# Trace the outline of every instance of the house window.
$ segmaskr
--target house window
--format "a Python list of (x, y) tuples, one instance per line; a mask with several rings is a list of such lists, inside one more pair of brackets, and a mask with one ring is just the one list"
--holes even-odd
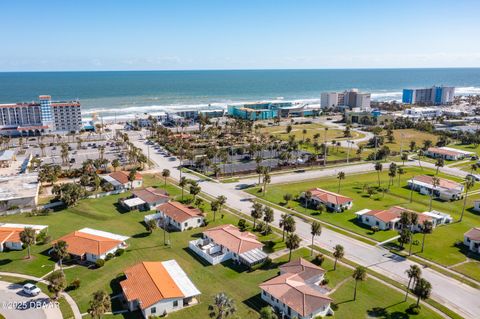
[(275, 298), (271, 295), (270, 297), (273, 302)]
[(378, 221), (376, 221), (376, 225), (379, 226), (380, 225)]
[(156, 313), (156, 307), (152, 307), (151, 310), (151, 312), (152, 314)]
[(187, 227), (188, 227), (188, 222), (185, 222), (184, 226)]
[(178, 301), (176, 300), (174, 301), (173, 302), (173, 307), (178, 307)]

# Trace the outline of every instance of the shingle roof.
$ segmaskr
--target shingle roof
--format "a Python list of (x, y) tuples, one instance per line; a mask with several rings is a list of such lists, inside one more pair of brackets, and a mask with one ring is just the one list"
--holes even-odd
[[(310, 279), (319, 274), (318, 270), (324, 271), (320, 268), (303, 260), (299, 260), (289, 263), (279, 268), (284, 271), (288, 269), (293, 272), (286, 272), (261, 284), (260, 288), (285, 304), (302, 316), (307, 316), (315, 312), (320, 308), (331, 303), (332, 299), (325, 295), (316, 284), (306, 282)], [(307, 273), (316, 268), (317, 272), (313, 273), (309, 277)]]
[(190, 208), (178, 202), (172, 201), (165, 203), (161, 204), (156, 207), (156, 210), (162, 212), (174, 220), (180, 223), (184, 222), (191, 218), (203, 216), (203, 213), (199, 209), (195, 208)]
[(475, 227), (466, 232), (464, 235), (465, 236), (469, 238), (471, 239), (469, 240), (480, 241), (480, 227)]
[[(457, 189), (462, 187), (462, 185), (461, 184), (454, 181), (442, 178), (438, 178), (439, 182), (439, 187), (449, 189)], [(433, 178), (432, 176), (424, 175), (421, 175), (413, 177), (413, 180), (425, 183), (431, 185), (433, 185)]]
[(168, 193), (164, 190), (151, 187), (149, 187), (142, 189), (138, 189), (132, 190), (132, 194), (136, 197), (137, 197), (141, 199), (147, 203), (154, 203), (160, 201), (161, 199), (165, 199), (169, 198)]
[(263, 244), (257, 240), (255, 235), (249, 232), (242, 232), (236, 227), (232, 225), (229, 224), (220, 226), (204, 231), (204, 234), (213, 240), (214, 242), (227, 248), (231, 251), (235, 253), (240, 254), (257, 248), (262, 250)]
[(342, 195), (325, 190), (318, 188), (315, 188), (308, 190), (312, 195), (312, 197), (315, 197), (319, 198), (322, 202), (331, 203), (336, 204), (334, 205), (339, 205), (353, 201), (353, 199)]
[(386, 223), (390, 222), (395, 219), (400, 217), (402, 212), (407, 212), (414, 213), (418, 215), (418, 224), (422, 224), (424, 220), (431, 220), (432, 218), (427, 215), (419, 214), (411, 210), (398, 206), (393, 206), (388, 209), (384, 210), (373, 210), (369, 211), (364, 214), (366, 216), (371, 216), (376, 218)]

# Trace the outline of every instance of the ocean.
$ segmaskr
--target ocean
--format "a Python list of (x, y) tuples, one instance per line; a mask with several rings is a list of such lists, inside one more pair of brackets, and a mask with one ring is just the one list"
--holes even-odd
[(437, 69), (334, 69), (312, 70), (234, 70), (202, 71), (127, 71), (71, 72), (12, 72), (0, 73), (0, 103), (10, 103), (36, 100), (39, 94), (50, 94), (53, 100), (81, 99), (83, 114), (87, 117), (95, 112), (106, 119), (115, 117), (124, 118), (147, 112), (151, 113), (178, 108), (208, 107), (217, 108), (224, 107), (228, 104), (280, 99), (318, 104), (321, 92), (328, 91), (338, 91), (353, 88), (372, 93), (372, 99), (382, 101), (401, 100), (401, 89), (408, 87), (426, 87), (434, 85), (449, 85), (457, 87), (456, 94), (480, 94), (480, 67)]

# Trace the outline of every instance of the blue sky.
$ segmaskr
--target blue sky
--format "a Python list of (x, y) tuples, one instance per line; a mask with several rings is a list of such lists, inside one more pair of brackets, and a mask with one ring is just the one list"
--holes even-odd
[(222, 1), (199, 0), (143, 1), (104, 0), (100, 1), (0, 1), (0, 37), (2, 45), (0, 52), (0, 71), (58, 70), (233, 69), (293, 68), (377, 68), (400, 67), (480, 67), (479, 15), (480, 1), (407, 0), (397, 1), (382, 0), (348, 1), (344, 0), (326, 1), (265, 1), (260, 0)]

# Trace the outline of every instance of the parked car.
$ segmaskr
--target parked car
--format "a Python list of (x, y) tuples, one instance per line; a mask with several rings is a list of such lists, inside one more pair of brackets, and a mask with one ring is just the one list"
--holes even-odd
[(467, 177), (471, 177), (476, 181), (480, 181), (480, 174), (468, 174)]
[(71, 162), (72, 164), (76, 162), (75, 158), (71, 158), (70, 160), (70, 164)]
[(28, 283), (23, 286), (22, 291), (29, 296), (38, 296), (41, 291), (37, 286), (31, 283)]

